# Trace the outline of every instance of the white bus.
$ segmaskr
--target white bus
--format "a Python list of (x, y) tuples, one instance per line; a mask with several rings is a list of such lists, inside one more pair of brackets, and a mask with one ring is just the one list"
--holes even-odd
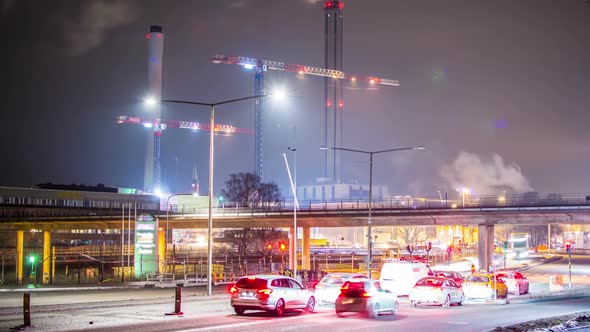
[(529, 233), (511, 233), (510, 237), (508, 240), (508, 244), (506, 254), (510, 257), (514, 259), (523, 259), (527, 258), (529, 254), (530, 238)]

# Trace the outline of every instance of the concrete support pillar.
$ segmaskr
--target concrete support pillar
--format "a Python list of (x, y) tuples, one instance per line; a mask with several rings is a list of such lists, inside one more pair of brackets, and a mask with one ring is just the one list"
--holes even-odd
[(161, 273), (165, 273), (166, 271), (166, 231), (163, 229), (158, 229), (157, 234), (157, 246), (158, 268), (158, 272)]
[(296, 254), (295, 250), (296, 244), (296, 236), (297, 236), (295, 232), (294, 227), (290, 227), (289, 230), (289, 269), (293, 271), (295, 266), (296, 258)]
[(311, 268), (311, 258), (310, 254), (311, 236), (311, 231), (310, 227), (303, 227), (302, 230), (302, 269), (305, 270), (310, 270)]
[(42, 259), (43, 265), (42, 284), (49, 284), (50, 280), (51, 270), (50, 272), (51, 266), (51, 231), (44, 231), (43, 234), (43, 261)]
[(494, 225), (478, 225), (478, 255), (479, 269), (488, 270), (489, 265), (493, 262), (494, 242)]
[(24, 231), (20, 230), (17, 231), (16, 260), (16, 278), (17, 284), (19, 284), (23, 282), (23, 274), (24, 252)]

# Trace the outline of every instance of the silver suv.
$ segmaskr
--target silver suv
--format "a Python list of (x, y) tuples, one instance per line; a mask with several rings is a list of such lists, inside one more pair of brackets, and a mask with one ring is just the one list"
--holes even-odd
[(281, 316), (286, 310), (300, 309), (309, 312), (314, 312), (316, 301), (313, 293), (308, 290), (306, 286), (302, 286), (299, 282), (292, 278), (280, 275), (255, 275), (240, 278), (230, 289), (231, 299), (231, 304), (237, 315), (243, 315), (246, 310), (260, 310), (272, 312), (277, 316)]

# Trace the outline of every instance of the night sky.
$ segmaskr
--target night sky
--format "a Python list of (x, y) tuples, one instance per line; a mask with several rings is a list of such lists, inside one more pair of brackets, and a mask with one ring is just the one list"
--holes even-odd
[[(427, 150), (376, 155), (373, 182), (389, 186), (390, 193), (435, 196), (438, 192), (464, 186), (479, 194), (497, 194), (500, 190), (575, 193), (590, 192), (590, 4), (583, 0), (344, 0), (344, 71), (399, 80), (402, 87), (347, 88), (344, 93), (343, 147), (365, 150), (380, 150), (424, 144)], [(147, 44), (145, 36), (152, 24), (164, 26), (163, 98), (213, 102), (253, 95), (255, 74), (237, 66), (210, 63), (208, 59), (216, 54), (237, 55), (322, 67), (324, 58), (323, 1), (300, 0), (168, 1), (70, 1), (0, 0), (0, 24), (3, 33), (1, 114), (2, 129), (0, 186), (28, 187), (45, 182), (142, 188), (146, 150), (146, 128), (114, 122), (116, 115), (151, 116), (142, 103), (147, 87)], [(272, 71), (266, 74), (266, 88), (281, 86), (290, 91), (291, 98), (281, 104), (268, 102), (265, 111), (265, 181), (274, 181), (287, 193), (288, 179), (282, 155), (288, 146), (297, 145), (297, 172), (299, 185), (313, 184), (322, 174), (323, 80), (317, 77), (298, 78), (291, 73)], [(208, 171), (208, 132), (195, 133), (184, 129), (167, 129), (161, 143), (162, 181), (171, 192), (189, 192), (193, 168), (197, 168), (202, 194), (206, 194)], [(254, 135), (216, 137), (215, 193), (222, 188), (230, 173), (254, 171)], [(254, 129), (254, 102), (248, 101), (217, 108), (217, 123)], [(343, 181), (368, 182), (368, 156), (344, 153)], [(162, 118), (208, 122), (208, 109), (167, 104), (162, 107)]]

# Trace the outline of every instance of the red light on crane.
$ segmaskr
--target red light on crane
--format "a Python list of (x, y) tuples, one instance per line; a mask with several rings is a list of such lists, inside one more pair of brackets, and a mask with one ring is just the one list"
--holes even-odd
[(332, 105), (330, 100), (329, 102), (328, 100), (327, 105), (329, 107)]
[(148, 33), (146, 36), (146, 39), (150, 39), (151, 37), (152, 36)]
[(343, 107), (343, 103), (341, 102), (340, 101), (338, 105), (340, 108)]
[(159, 33), (155, 36), (160, 39), (162, 38), (162, 34), (159, 34)]

